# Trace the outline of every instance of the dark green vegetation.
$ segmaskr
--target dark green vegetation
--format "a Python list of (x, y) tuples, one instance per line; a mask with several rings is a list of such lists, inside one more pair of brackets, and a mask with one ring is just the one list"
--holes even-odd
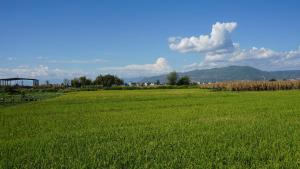
[(178, 75), (177, 72), (173, 71), (174, 72), (170, 72), (167, 76), (167, 80), (168, 80), (167, 84), (170, 85), (176, 85), (180, 86), (185, 85), (190, 85), (191, 83), (190, 78), (187, 76), (183, 76), (179, 78), (178, 79)]
[(172, 72), (170, 72), (167, 76), (168, 84), (171, 85), (176, 85), (178, 77), (177, 73), (174, 71)]
[[(71, 80), (71, 86), (74, 87), (78, 88), (82, 87), (97, 86), (106, 87), (110, 87), (114, 85), (118, 86), (123, 85), (124, 81), (116, 76), (112, 75), (107, 74), (109, 75), (100, 75), (95, 78), (95, 80), (88, 79), (88, 78), (84, 76), (78, 77), (80, 78), (75, 78)], [(69, 84), (65, 82), (69, 80), (64, 80), (64, 83), (62, 84)], [(66, 85), (64, 86), (68, 86), (70, 85)]]
[[(195, 70), (187, 72), (182, 73), (178, 73), (178, 77), (186, 76), (190, 77), (192, 81), (209, 82), (224, 81), (245, 80), (263, 80), (278, 79), (276, 80), (293, 79), (300, 78), (300, 70), (280, 71), (263, 71), (252, 67), (244, 66), (230, 66), (228, 67), (218, 68), (199, 70)], [(160, 75), (162, 76), (157, 76), (146, 78), (140, 81), (151, 82), (156, 82), (154, 81), (159, 80), (163, 83), (167, 82), (167, 75)]]
[(189, 77), (188, 76), (184, 76), (180, 78), (179, 79), (177, 83), (177, 85), (181, 86), (182, 85), (190, 85), (191, 82)]
[(300, 91), (248, 92), (214, 92), (198, 89), (184, 89), (158, 90), (132, 90), (77, 92), (66, 93), (65, 95), (47, 100), (5, 107), (0, 107), (0, 168), (226, 168), (300, 168)]
[[(47, 90), (33, 88), (27, 89), (23, 88), (19, 88), (11, 87), (8, 86), (4, 88), (0, 88), (0, 105), (10, 105), (24, 103), (34, 101), (38, 101), (47, 99), (59, 96), (63, 94), (62, 91), (58, 92), (58, 90), (55, 90), (55, 92), (48, 92), (48, 88)], [(52, 90), (51, 88), (50, 91)]]

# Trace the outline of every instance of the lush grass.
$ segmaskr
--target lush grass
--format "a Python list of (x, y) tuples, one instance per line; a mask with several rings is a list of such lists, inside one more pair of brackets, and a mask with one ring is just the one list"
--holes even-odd
[(68, 93), (62, 96), (42, 101), (0, 108), (0, 167), (5, 168), (226, 168), (300, 168), (300, 91), (246, 92), (214, 92), (198, 89), (166, 89), (164, 90), (151, 90), (99, 91)]

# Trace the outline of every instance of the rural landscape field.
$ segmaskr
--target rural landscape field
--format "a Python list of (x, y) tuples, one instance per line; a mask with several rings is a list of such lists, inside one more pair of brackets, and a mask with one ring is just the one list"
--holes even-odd
[(300, 0), (279, 0), (273, 1), (245, 0), (141, 0), (0, 0), (0, 169), (218, 169), (300, 169), (300, 9)]
[(0, 168), (300, 168), (300, 90), (283, 91), (237, 92), (220, 91), (216, 92), (203, 89), (157, 89), (155, 90), (140, 90), (94, 91), (72, 92), (53, 98), (41, 101), (0, 107)]

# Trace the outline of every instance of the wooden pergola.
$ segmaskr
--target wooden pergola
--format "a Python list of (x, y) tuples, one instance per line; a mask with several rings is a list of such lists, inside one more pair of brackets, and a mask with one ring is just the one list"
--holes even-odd
[(39, 85), (39, 81), (38, 79), (26, 78), (3, 78), (5, 79), (0, 79), (0, 86), (12, 86), (12, 84), (20, 86), (25, 86), (24, 83), (24, 81), (32, 81), (32, 86), (37, 86)]

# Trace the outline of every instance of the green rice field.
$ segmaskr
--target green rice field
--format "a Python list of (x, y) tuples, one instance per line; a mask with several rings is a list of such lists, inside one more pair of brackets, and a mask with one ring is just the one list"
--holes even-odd
[(240, 92), (221, 91), (217, 92), (201, 89), (157, 89), (155, 90), (116, 90), (71, 92), (60, 96), (39, 101), (12, 105), (0, 105), (0, 168), (26, 168), (30, 169), (37, 168), (189, 168), (300, 168), (300, 90), (280, 91)]

